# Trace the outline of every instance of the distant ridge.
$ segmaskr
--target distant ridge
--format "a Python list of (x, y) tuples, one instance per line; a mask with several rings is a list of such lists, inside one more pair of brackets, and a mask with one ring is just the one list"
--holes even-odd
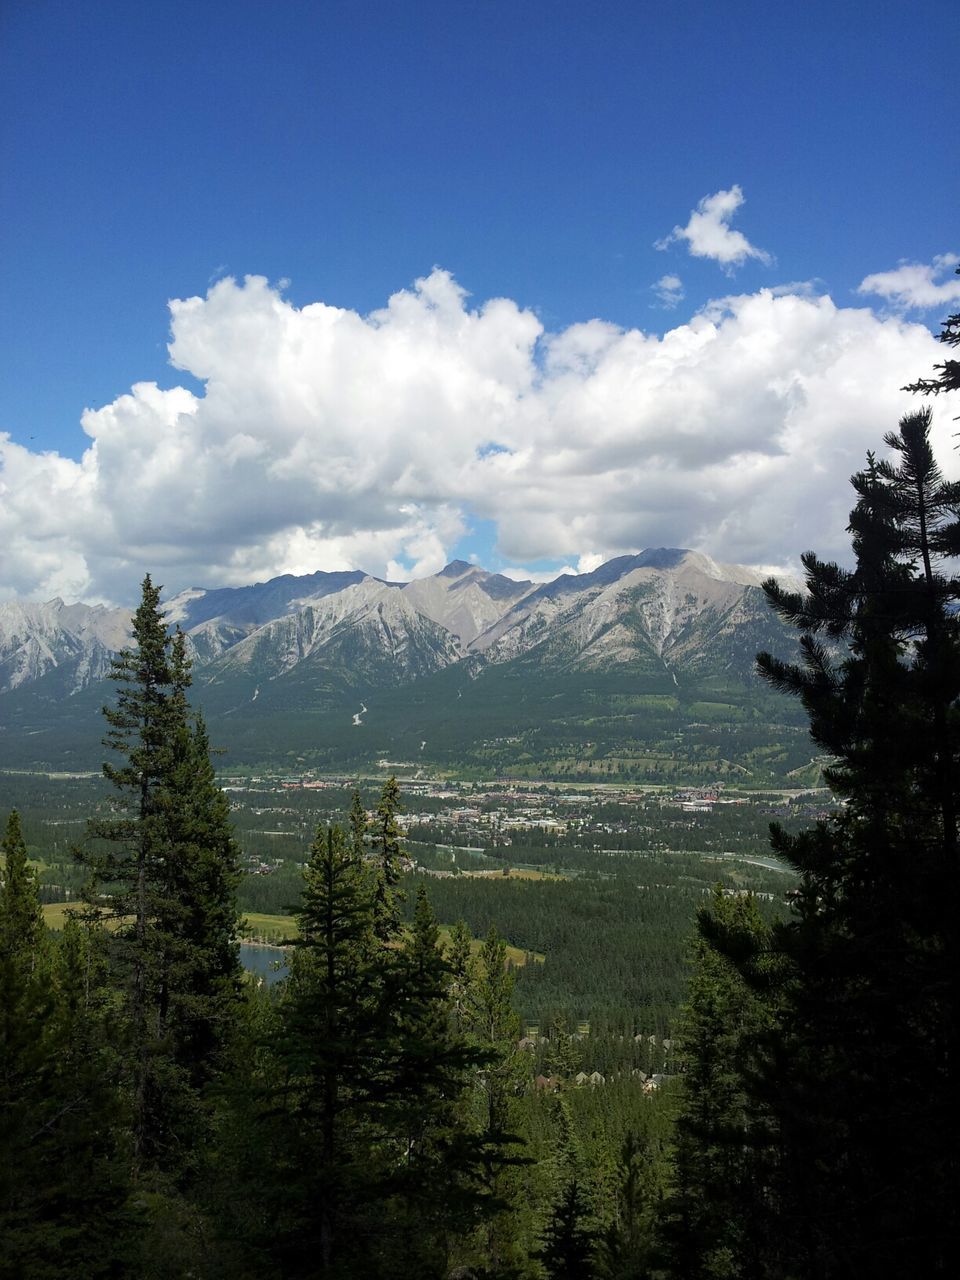
[[(494, 761), (514, 753), (527, 762), (552, 758), (569, 735), (568, 763), (608, 740), (635, 744), (665, 733), (665, 759), (687, 751), (689, 734), (714, 739), (713, 724), (725, 724), (729, 741), (710, 750), (730, 761), (764, 699), (752, 666), (758, 649), (789, 652), (793, 641), (766, 607), (759, 571), (679, 548), (653, 548), (612, 559), (585, 574), (562, 574), (549, 583), (517, 581), (456, 559), (432, 576), (396, 584), (356, 571), (286, 575), (247, 586), (182, 591), (167, 603), (168, 619), (185, 630), (193, 661), (194, 691), (219, 738), (249, 759), (328, 751), (331, 765), (360, 751), (377, 758), (402, 751), (425, 761), (438, 755)], [(52, 601), (42, 605), (0, 604), (0, 761), (51, 760), (66, 750), (56, 738), (87, 715), (83, 751), (97, 757), (101, 729), (95, 710), (111, 693), (102, 683), (115, 653), (129, 636), (129, 612)], [(756, 771), (754, 759), (736, 767)]]

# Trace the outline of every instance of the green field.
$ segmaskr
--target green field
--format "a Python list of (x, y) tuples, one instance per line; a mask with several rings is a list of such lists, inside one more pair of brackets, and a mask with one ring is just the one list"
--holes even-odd
[[(280, 943), (294, 939), (297, 935), (296, 919), (288, 915), (260, 913), (246, 913), (243, 918), (245, 936), (251, 940), (269, 943)], [(48, 928), (57, 931), (62, 930), (67, 912), (80, 910), (80, 903), (46, 903), (42, 907), (44, 922)], [(508, 943), (506, 947), (507, 958), (513, 964), (519, 966), (525, 964), (530, 954), (535, 961), (543, 962), (545, 956), (540, 953), (529, 953)], [(471, 943), (472, 954), (477, 954), (483, 945), (482, 940), (474, 939)], [(449, 941), (450, 926), (441, 926), (440, 931), (443, 941)], [(538, 873), (526, 873), (529, 878), (537, 877)]]

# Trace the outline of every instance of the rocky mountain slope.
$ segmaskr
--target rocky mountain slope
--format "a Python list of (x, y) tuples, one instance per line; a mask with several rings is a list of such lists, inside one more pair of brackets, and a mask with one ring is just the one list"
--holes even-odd
[(12, 602), (0, 603), (0, 692), (5, 692), (38, 680), (52, 672), (59, 672), (61, 686), (69, 693), (102, 678), (109, 669), (111, 655), (129, 642), (130, 616), (127, 611), (80, 604), (68, 605), (58, 598), (43, 604)]
[[(751, 671), (757, 648), (783, 648), (787, 637), (767, 608), (755, 570), (718, 564), (702, 553), (661, 548), (611, 560), (589, 574), (561, 576), (549, 583), (518, 582), (457, 560), (429, 579), (392, 584), (358, 572), (286, 576), (249, 587), (185, 591), (168, 602), (168, 618), (188, 635), (194, 661), (195, 692), (226, 742), (242, 742), (244, 752), (261, 759), (281, 752), (285, 734), (293, 749), (327, 740), (343, 754), (409, 751), (412, 743), (420, 759), (478, 750), (477, 742), (543, 735), (545, 723), (580, 725), (567, 754), (575, 759), (586, 734), (638, 741), (673, 719), (727, 715), (740, 725), (745, 704), (761, 705), (764, 695)], [(64, 726), (92, 700), (103, 703), (110, 655), (126, 642), (130, 617), (121, 611), (54, 601), (44, 605), (0, 604), (0, 763), (7, 748), (45, 759), (54, 725)], [(613, 708), (634, 707), (619, 719)], [(712, 711), (688, 707), (717, 702)]]

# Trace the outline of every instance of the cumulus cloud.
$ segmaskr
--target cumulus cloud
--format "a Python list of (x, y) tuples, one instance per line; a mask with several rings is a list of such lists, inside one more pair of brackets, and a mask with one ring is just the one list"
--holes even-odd
[(896, 269), (868, 275), (858, 287), (858, 292), (865, 295), (874, 295), (882, 297), (898, 310), (930, 310), (960, 301), (960, 279), (940, 279), (960, 265), (960, 256), (951, 252), (935, 256), (931, 265), (903, 261)]
[[(141, 383), (81, 420), (90, 442), (79, 462), (0, 438), (0, 580), (7, 595), (131, 601), (146, 569), (168, 589), (246, 583), (284, 572), (360, 568), (394, 579), (433, 573), (449, 559), (472, 520), (494, 522), (498, 556), (517, 567), (549, 561), (583, 570), (612, 555), (660, 545), (690, 546), (731, 562), (789, 564), (808, 546), (833, 557), (847, 553), (848, 476), (914, 401), (896, 389), (931, 368), (942, 352), (927, 328), (862, 308), (838, 308), (828, 297), (763, 290), (724, 299), (660, 337), (595, 319), (548, 334), (535, 314), (502, 297), (475, 305), (448, 272), (436, 270), (368, 316), (318, 302), (297, 308), (262, 277), (217, 280), (205, 296), (171, 302), (171, 360), (203, 383), (202, 393)], [(956, 474), (951, 407), (935, 405), (937, 441), (946, 471)]]
[(673, 243), (686, 242), (690, 255), (716, 261), (728, 272), (751, 257), (769, 266), (773, 260), (769, 253), (753, 245), (740, 231), (732, 229), (728, 223), (744, 202), (743, 191), (737, 183), (730, 188), (702, 198), (696, 209), (692, 211), (685, 227), (675, 226), (670, 235), (656, 242), (655, 247), (659, 250), (665, 250)]
[(685, 296), (685, 292), (680, 278), (676, 275), (665, 274), (651, 286), (656, 295), (661, 306), (666, 309), (674, 309)]

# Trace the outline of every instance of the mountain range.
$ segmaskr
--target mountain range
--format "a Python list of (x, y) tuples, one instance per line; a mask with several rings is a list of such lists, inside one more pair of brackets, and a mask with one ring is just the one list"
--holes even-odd
[[(355, 770), (388, 759), (414, 769), (445, 768), (469, 773), (551, 777), (706, 778), (711, 775), (761, 783), (803, 776), (812, 752), (794, 707), (759, 684), (752, 663), (759, 648), (792, 653), (796, 639), (770, 612), (760, 587), (762, 575), (748, 567), (719, 564), (700, 552), (660, 548), (610, 560), (589, 574), (563, 574), (549, 583), (520, 582), (458, 560), (431, 577), (404, 583), (387, 582), (358, 571), (278, 577), (254, 586), (185, 591), (166, 602), (167, 619), (186, 633), (194, 665), (194, 696), (234, 765)], [(98, 708), (110, 698), (109, 658), (129, 640), (129, 611), (53, 601), (44, 604), (0, 603), (0, 767), (84, 767), (101, 756)]]

